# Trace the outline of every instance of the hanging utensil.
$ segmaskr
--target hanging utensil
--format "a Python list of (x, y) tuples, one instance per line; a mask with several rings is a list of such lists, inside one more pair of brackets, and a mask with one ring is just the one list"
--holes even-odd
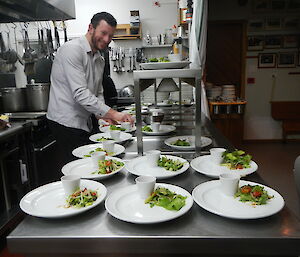
[(64, 34), (64, 42), (67, 42), (68, 41), (67, 37), (67, 33), (65, 21), (62, 21), (63, 28)]
[(60, 43), (58, 30), (56, 24), (55, 20), (54, 22), (53, 20), (54, 28), (54, 33), (56, 46), (55, 50), (56, 50), (60, 47)]

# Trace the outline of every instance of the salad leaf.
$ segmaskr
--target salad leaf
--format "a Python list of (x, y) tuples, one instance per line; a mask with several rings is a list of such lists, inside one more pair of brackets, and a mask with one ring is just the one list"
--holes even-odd
[(150, 126), (144, 126), (142, 129), (142, 131), (149, 132), (153, 132), (153, 131)]
[(114, 139), (111, 138), (103, 137), (103, 136), (100, 138), (95, 140), (101, 142), (103, 141), (112, 140)]
[(125, 129), (115, 125), (110, 125), (110, 130), (116, 130), (125, 131)]
[(98, 164), (99, 165), (99, 169), (96, 171), (91, 173), (94, 174), (108, 174), (120, 169), (123, 165), (124, 167), (124, 163), (113, 159), (108, 159), (110, 160), (100, 160)]
[(175, 211), (179, 211), (185, 204), (185, 200), (187, 197), (181, 195), (171, 191), (167, 188), (157, 187), (153, 193), (145, 200), (145, 204), (150, 204), (151, 209), (154, 205), (162, 207), (168, 210)]
[(164, 156), (162, 156), (158, 161), (158, 166), (161, 167), (165, 168), (166, 170), (175, 171), (176, 171), (182, 168), (184, 164), (185, 163), (178, 160), (176, 160), (170, 159)]
[(190, 146), (190, 143), (186, 140), (188, 139), (177, 139), (175, 142), (171, 143), (172, 145), (181, 146)]
[(250, 164), (252, 157), (251, 155), (245, 153), (244, 151), (240, 150), (236, 150), (232, 152), (226, 151), (225, 151), (222, 156), (223, 158), (221, 165), (226, 166), (231, 169), (237, 169), (250, 168), (251, 166)]
[(262, 205), (266, 204), (268, 200), (274, 197), (269, 195), (268, 194), (266, 190), (264, 190), (264, 187), (258, 185), (254, 185), (254, 186), (247, 184), (249, 185), (245, 185), (239, 188), (238, 191), (235, 195), (235, 197), (239, 197), (241, 202), (252, 202), (253, 205)]
[(80, 189), (76, 191), (68, 197), (66, 201), (68, 203), (64, 206), (67, 208), (73, 207), (78, 208), (80, 208), (92, 205), (97, 199), (98, 198), (98, 194), (97, 191), (90, 190), (86, 188), (82, 189), (84, 190), (80, 190)]
[(111, 156), (115, 153), (113, 152), (108, 152), (102, 148), (99, 147), (97, 148), (96, 149), (89, 152), (89, 154), (83, 156), (86, 157), (91, 157), (91, 154), (97, 151), (102, 151), (106, 153), (106, 156)]

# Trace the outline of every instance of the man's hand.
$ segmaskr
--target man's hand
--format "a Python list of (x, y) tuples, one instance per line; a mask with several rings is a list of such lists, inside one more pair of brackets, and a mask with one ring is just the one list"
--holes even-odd
[(112, 109), (111, 109), (101, 118), (106, 119), (110, 119), (114, 121), (123, 122), (130, 122), (132, 125), (134, 122), (134, 121), (131, 115), (126, 113), (118, 112)]

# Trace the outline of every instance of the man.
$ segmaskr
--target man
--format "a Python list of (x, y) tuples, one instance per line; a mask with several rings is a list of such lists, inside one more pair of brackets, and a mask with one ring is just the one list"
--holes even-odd
[(118, 121), (128, 121), (132, 123), (133, 121), (130, 115), (116, 111), (112, 109), (104, 103), (102, 80), (105, 61), (100, 51), (105, 50), (112, 39), (117, 23), (114, 17), (110, 13), (102, 12), (94, 15), (88, 28), (88, 31), (85, 36), (68, 42), (59, 48), (54, 60), (51, 73), (51, 85), (47, 115), (49, 121), (49, 125), (57, 141), (58, 145), (62, 151), (61, 155), (65, 162), (69, 161), (73, 159), (71, 152), (74, 148), (89, 143), (88, 139), (92, 126), (90, 118), (92, 113), (98, 118), (102, 118), (114, 123)]

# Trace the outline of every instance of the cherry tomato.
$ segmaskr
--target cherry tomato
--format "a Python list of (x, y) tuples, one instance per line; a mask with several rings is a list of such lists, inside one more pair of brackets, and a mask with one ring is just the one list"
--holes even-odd
[(251, 192), (252, 188), (249, 186), (243, 186), (241, 189), (241, 193), (245, 194), (249, 194)]
[(252, 191), (252, 196), (256, 198), (259, 198), (262, 194), (262, 192), (258, 191), (254, 191), (253, 193)]

